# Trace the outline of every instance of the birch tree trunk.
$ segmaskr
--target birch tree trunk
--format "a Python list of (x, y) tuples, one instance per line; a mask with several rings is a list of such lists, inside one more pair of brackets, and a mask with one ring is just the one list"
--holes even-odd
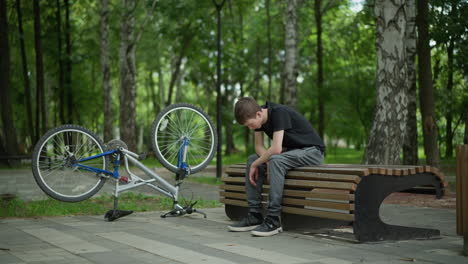
[(136, 88), (135, 77), (136, 77), (135, 54), (134, 20), (134, 16), (133, 12), (137, 3), (133, 0), (122, 0), (122, 5), (123, 13), (121, 22), (120, 35), (119, 61), (120, 69), (120, 93), (119, 97), (120, 101), (120, 134), (121, 138), (128, 146), (130, 150), (136, 150), (136, 112), (135, 114)]
[(433, 87), (431, 67), (431, 53), (429, 43), (428, 18), (429, 17), (428, 2), (427, 0), (418, 0), (417, 5), (418, 13), (417, 17), (418, 35), (418, 66), (419, 78), (418, 78), (420, 93), (419, 92), (420, 108), (422, 119), (422, 125), (424, 140), (424, 150), (426, 158), (426, 164), (437, 167), (439, 166), (439, 152), (437, 142), (437, 135), (438, 133), (436, 123), (434, 98), (433, 93)]
[(285, 60), (283, 77), (284, 81), (284, 103), (289, 106), (296, 108), (297, 102), (297, 87), (298, 67), (297, 63), (298, 57), (298, 52), (297, 41), (298, 31), (297, 14), (298, 0), (288, 0), (285, 18)]
[(405, 36), (407, 19), (405, 11), (405, 0), (399, 0), (393, 1), (387, 0), (376, 0), (374, 9), (376, 20), (377, 79), (376, 81), (377, 89), (376, 96), (377, 98), (375, 115), (364, 157), (365, 164), (400, 164), (400, 153), (404, 138), (407, 113), (407, 74)]
[[(10, 55), (8, 39), (7, 5), (6, 0), (0, 0), (0, 104), (3, 132), (5, 139), (5, 149), (7, 154), (12, 155), (18, 154), (18, 142), (13, 120), (13, 114), (10, 93)], [(0, 145), (2, 145), (1, 140)]]
[(416, 5), (415, 0), (406, 0), (406, 7), (407, 20), (406, 31), (406, 38), (405, 40), (407, 56), (407, 68), (408, 76), (407, 80), (408, 90), (408, 116), (406, 124), (406, 133), (403, 145), (403, 163), (407, 165), (414, 165), (418, 164), (418, 143), (417, 124), (416, 113), (417, 109), (416, 98), (416, 66), (415, 62), (416, 54)]
[(110, 141), (113, 137), (113, 114), (112, 103), (111, 90), (112, 92), (111, 82), (110, 77), (111, 79), (109, 60), (109, 13), (108, 0), (101, 0), (100, 19), (100, 57), (102, 80), (103, 95), (104, 111), (104, 141), (106, 142)]

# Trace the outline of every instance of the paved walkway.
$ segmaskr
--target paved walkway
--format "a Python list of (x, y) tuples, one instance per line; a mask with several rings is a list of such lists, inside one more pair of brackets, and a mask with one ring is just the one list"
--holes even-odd
[[(238, 263), (275, 263), (286, 264), (303, 263), (328, 264), (373, 263), (438, 263), (445, 264), (468, 263), (468, 257), (461, 256), (463, 245), (463, 239), (455, 234), (456, 218), (454, 210), (384, 204), (381, 211), (382, 219), (388, 223), (440, 229), (442, 234), (439, 239), (429, 240), (415, 240), (359, 244), (354, 239), (349, 226), (345, 223), (313, 218), (305, 223), (303, 219), (293, 228), (289, 225), (285, 225), (285, 232), (273, 237), (265, 238), (252, 237), (249, 233), (236, 233), (228, 232), (226, 226), (231, 222), (225, 215), (223, 208), (205, 209), (209, 218), (205, 219), (198, 215), (191, 215), (178, 218), (160, 219), (160, 212), (136, 213), (113, 222), (105, 222), (102, 216), (83, 216), (16, 219), (0, 219), (0, 264), (25, 263), (71, 264), (78, 263), (203, 263), (207, 264)], [(31, 172), (27, 170), (0, 170), (0, 193), (7, 192), (14, 193), (23, 198), (32, 198), (37, 199), (45, 197), (34, 182)], [(218, 187), (191, 183), (187, 194), (192, 193), (205, 199), (218, 199)], [(104, 191), (111, 191), (112, 187), (109, 183)]]
[[(373, 263), (438, 263), (445, 264), (468, 263), (468, 257), (460, 256), (463, 245), (462, 238), (455, 235), (455, 214), (453, 210), (384, 205), (382, 214), (384, 219), (390, 223), (399, 224), (406, 222), (417, 226), (439, 228), (442, 234), (441, 239), (429, 240), (415, 240), (358, 244), (352, 237), (349, 226), (335, 230), (331, 229), (319, 229), (313, 225), (296, 229), (289, 229), (282, 233), (273, 237), (265, 238), (252, 237), (249, 233), (238, 233), (228, 232), (226, 226), (230, 222), (225, 215), (223, 208), (206, 209), (208, 218), (204, 219), (198, 215), (192, 215), (176, 218), (159, 218), (160, 212), (136, 213), (113, 222), (104, 222), (102, 216), (51, 217), (34, 219), (0, 219), (0, 264), (25, 263), (71, 264), (78, 263), (203, 263), (207, 264), (238, 263), (275, 263), (284, 264), (303, 263), (328, 264)], [(316, 219), (318, 223), (323, 220)]]

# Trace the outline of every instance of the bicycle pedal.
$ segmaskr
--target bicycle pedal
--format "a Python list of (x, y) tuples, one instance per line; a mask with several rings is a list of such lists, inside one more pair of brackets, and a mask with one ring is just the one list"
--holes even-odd
[(129, 178), (127, 177), (122, 176), (120, 177), (119, 178), (119, 183), (126, 184), (129, 182)]

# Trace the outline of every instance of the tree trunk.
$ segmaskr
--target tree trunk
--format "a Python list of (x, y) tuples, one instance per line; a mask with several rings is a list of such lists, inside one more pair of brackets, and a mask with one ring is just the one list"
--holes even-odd
[(404, 2), (395, 2), (388, 0), (376, 0), (374, 10), (376, 17), (376, 40), (377, 62), (377, 90), (376, 94), (377, 98), (375, 115), (364, 157), (365, 164), (400, 164), (400, 153), (404, 138), (407, 113), (407, 74), (405, 40), (405, 35), (407, 19), (405, 12)]
[(418, 62), (419, 80), (418, 78), (420, 93), (419, 92), (420, 108), (422, 119), (422, 125), (424, 141), (424, 150), (426, 158), (426, 164), (437, 167), (439, 166), (439, 152), (437, 142), (437, 130), (435, 112), (435, 107), (433, 93), (431, 65), (431, 52), (429, 44), (428, 20), (429, 16), (428, 5), (428, 0), (418, 0), (417, 4), (418, 10), (417, 21), (419, 39), (418, 40)]
[(408, 165), (418, 165), (418, 143), (417, 124), (416, 113), (417, 109), (416, 96), (416, 67), (415, 63), (416, 53), (416, 27), (415, 23), (416, 17), (416, 5), (415, 0), (407, 0), (406, 5), (405, 3), (406, 8), (407, 20), (405, 41), (407, 56), (407, 71), (408, 75), (407, 79), (408, 95), (408, 115), (406, 125), (406, 133), (403, 145), (403, 164)]
[(107, 142), (113, 139), (113, 120), (112, 98), (111, 94), (112, 90), (111, 83), (111, 77), (109, 59), (109, 13), (108, 0), (101, 0), (100, 19), (100, 57), (102, 80), (104, 111), (104, 141)]
[(59, 111), (58, 109), (60, 122), (62, 124), (66, 124), (67, 122), (65, 117), (66, 113), (65, 104), (66, 106), (65, 99), (64, 70), (64, 62), (62, 50), (62, 34), (61, 15), (61, 11), (60, 0), (56, 0), (57, 10), (56, 14), (57, 28), (57, 49), (58, 53), (59, 73), (59, 82), (58, 86), (59, 94)]
[[(180, 73), (180, 67), (183, 59), (192, 39), (193, 39), (194, 35), (192, 32), (185, 34), (184, 36), (181, 43), (181, 47), (179, 55), (176, 60), (174, 67), (174, 71), (172, 73), (170, 82), (169, 86), (169, 90), (168, 99), (166, 105), (170, 105), (172, 102), (172, 96), (174, 88), (175, 85)], [(186, 31), (183, 32), (191, 31), (190, 30), (190, 25), (189, 23), (186, 27)]]
[[(0, 155), (2, 156), (6, 156), (7, 154), (7, 153), (3, 145), (4, 145), (2, 135), (0, 132)], [(8, 160), (0, 160), (0, 164), (9, 165), (8, 162)], [(4, 0), (0, 0), (2, 1)]]
[(271, 101), (272, 99), (272, 49), (271, 30), (271, 26), (270, 5), (270, 0), (266, 0), (266, 5), (267, 25), (267, 30), (268, 60), (267, 68), (268, 82), (268, 100)]
[(27, 123), (31, 144), (34, 146), (37, 140), (35, 137), (34, 129), (32, 112), (31, 95), (31, 90), (29, 77), (28, 72), (28, 66), (25, 47), (24, 38), (24, 34), (22, 18), (21, 5), (20, 0), (16, 0), (16, 4), (18, 23), (18, 28), (20, 44), (20, 49), (22, 62), (23, 78), (24, 85), (25, 91), (25, 101), (26, 107)]
[(453, 64), (454, 46), (454, 42), (452, 38), (451, 38), (448, 45), (447, 50), (447, 58), (448, 70), (447, 68), (448, 79), (446, 89), (446, 94), (448, 98), (447, 106), (447, 110), (445, 115), (446, 121), (445, 145), (446, 145), (445, 157), (450, 159), (453, 155), (453, 133), (452, 129), (453, 113), (453, 102), (452, 98), (453, 82)]
[(260, 38), (258, 37), (256, 38), (255, 51), (255, 64), (254, 85), (253, 91), (252, 93), (254, 98), (258, 100), (259, 94), (261, 93), (260, 86), (260, 78), (262, 74), (261, 71), (262, 58), (261, 53), (261, 47)]
[(121, 21), (120, 36), (121, 39), (119, 53), (120, 77), (120, 135), (122, 140), (126, 143), (130, 150), (136, 150), (136, 108), (135, 104), (136, 96), (136, 85), (135, 80), (136, 76), (135, 55), (135, 50), (136, 46), (134, 34), (134, 16), (133, 12), (135, 8), (136, 2), (133, 0), (122, 0), (123, 6), (123, 16)]
[(5, 150), (8, 155), (14, 155), (18, 154), (18, 143), (16, 134), (16, 130), (14, 126), (12, 104), (10, 96), (10, 55), (8, 39), (8, 35), (7, 8), (5, 0), (0, 0), (0, 95), (2, 124), (5, 141)]
[(158, 85), (160, 100), (160, 104), (159, 106), (162, 110), (165, 106), (166, 99), (165, 95), (165, 92), (164, 77), (162, 69), (160, 62), (160, 57), (158, 57), (157, 71), (158, 73)]
[(153, 77), (153, 71), (149, 71), (148, 77), (149, 93), (150, 97), (151, 95), (151, 99), (153, 107), (153, 112), (154, 114), (153, 119), (156, 117), (160, 110), (160, 101), (158, 97), (156, 92), (156, 88), (155, 83)]
[(44, 74), (43, 59), (42, 50), (41, 31), (40, 10), (39, 1), (33, 1), (34, 19), (34, 31), (35, 41), (36, 63), (36, 100), (37, 104), (36, 121), (36, 138), (39, 138), (39, 134), (40, 130), (43, 134), (47, 131), (46, 116), (45, 98), (44, 79)]
[(463, 139), (464, 144), (468, 144), (468, 106), (465, 106), (464, 119), (465, 126), (464, 137), (464, 141)]
[(182, 102), (183, 101), (182, 84), (182, 80), (184, 76), (185, 69), (182, 68), (179, 73), (176, 82), (176, 100), (174, 100), (178, 103)]
[(298, 33), (297, 12), (298, 0), (288, 0), (287, 3), (287, 8), (285, 16), (286, 19), (285, 24), (285, 52), (284, 77), (284, 103), (289, 106), (296, 108), (297, 104), (297, 95), (298, 59), (298, 54), (297, 39)]
[(315, 0), (314, 7), (315, 20), (316, 24), (317, 36), (317, 48), (316, 52), (317, 64), (317, 87), (318, 109), (318, 128), (319, 136), (324, 140), (324, 134), (325, 120), (324, 113), (323, 84), (324, 79), (323, 74), (323, 60), (322, 62), (323, 57), (322, 36), (322, 19), (321, 0)]
[(73, 103), (72, 82), (71, 78), (72, 72), (71, 42), (70, 37), (71, 33), (70, 24), (69, 0), (64, 0), (65, 6), (65, 13), (66, 11), (65, 20), (65, 39), (66, 49), (65, 72), (65, 89), (67, 112), (67, 123), (73, 123)]
[(219, 178), (222, 176), (222, 145), (223, 141), (222, 128), (222, 102), (221, 85), (222, 81), (221, 72), (222, 49), (221, 42), (221, 28), (222, 20), (221, 11), (224, 4), (225, 0), (219, 3), (215, 0), (213, 0), (217, 12), (217, 33), (216, 38), (217, 48), (216, 81), (216, 95), (217, 93), (216, 102), (216, 128), (218, 137), (218, 141), (216, 157), (216, 177)]
[[(243, 35), (244, 23), (242, 11), (242, 2), (235, 2), (239, 5), (238, 19), (237, 21), (234, 15), (232, 1), (228, 1), (228, 3), (230, 18), (233, 24), (238, 24), (238, 27), (230, 27), (232, 34), (235, 47), (244, 47), (244, 37)], [(243, 74), (239, 74), (239, 71), (235, 67), (231, 70), (226, 70), (226, 72), (231, 72), (232, 79), (226, 80), (225, 87), (228, 87), (225, 91), (225, 102), (231, 102), (235, 99), (233, 97), (235, 93), (233, 88), (230, 89), (229, 87), (233, 87), (238, 84), (241, 88), (245, 80), (245, 76)], [(233, 123), (228, 120), (232, 120), (232, 117), (224, 115), (224, 120), (223, 124), (225, 125), (226, 136), (225, 144), (226, 142), (225, 155), (229, 155), (232, 153), (236, 152), (236, 149), (234, 141)], [(225, 112), (233, 113), (233, 109), (232, 104), (228, 103), (224, 107)], [(243, 49), (237, 49), (237, 55), (240, 59), (243, 55)]]

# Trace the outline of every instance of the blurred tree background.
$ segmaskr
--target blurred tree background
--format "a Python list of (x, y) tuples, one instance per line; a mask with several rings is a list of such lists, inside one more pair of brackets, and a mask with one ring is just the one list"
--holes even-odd
[[(71, 123), (82, 125), (94, 131), (107, 141), (113, 138), (121, 138), (136, 152), (150, 151), (150, 128), (158, 112), (171, 103), (186, 102), (201, 106), (215, 121), (216, 113), (216, 6), (212, 0), (187, 1), (183, 0), (70, 0), (42, 1), (1, 0), (0, 21), (0, 90), (2, 118), (0, 124), (0, 162), (9, 162), (5, 157), (31, 154), (36, 141), (45, 131), (60, 124)], [(378, 65), (376, 46), (382, 40), (376, 37), (378, 15), (375, 10), (387, 1), (331, 0), (226, 0), (222, 10), (222, 108), (223, 154), (227, 163), (244, 159), (247, 153), (253, 151), (253, 133), (234, 122), (233, 106), (239, 96), (252, 96), (263, 104), (266, 100), (291, 104), (307, 117), (326, 141), (329, 160), (337, 153), (358, 153), (358, 162), (364, 161), (364, 150), (371, 136), (376, 109)], [(468, 4), (465, 0), (431, 1), (401, 1), (405, 5), (427, 4), (428, 14), (419, 13), (416, 21), (427, 21), (431, 76), (436, 143), (435, 153), (442, 158), (454, 156), (454, 146), (467, 142), (468, 100)], [(421, 99), (421, 73), (417, 72), (413, 79), (415, 98), (413, 108), (395, 110), (414, 114), (415, 138), (410, 139), (410, 145), (420, 157), (413, 162), (425, 163), (423, 120), (420, 113)], [(401, 68), (416, 68), (418, 52), (412, 64)], [(406, 12), (409, 21), (415, 21)]]

